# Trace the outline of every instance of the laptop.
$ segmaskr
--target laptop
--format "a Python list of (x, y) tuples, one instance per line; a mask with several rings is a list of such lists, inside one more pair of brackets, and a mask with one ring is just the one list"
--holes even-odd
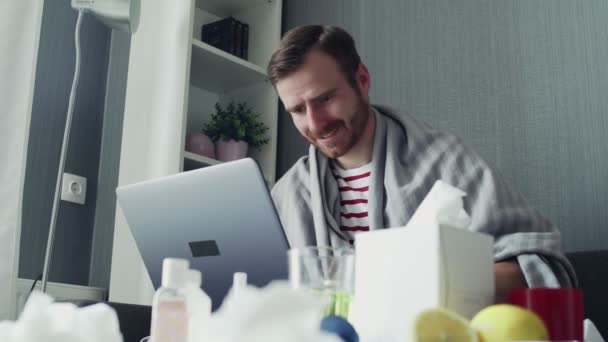
[(118, 199), (154, 287), (158, 289), (161, 285), (162, 261), (166, 256), (190, 260), (190, 267), (202, 271), (202, 288), (211, 297), (213, 310), (218, 308), (231, 287), (234, 272), (247, 272), (248, 283), (261, 287), (276, 279), (287, 279), (287, 257), (288, 243), (262, 174), (254, 159), (246, 158), (121, 187), (116, 190)]

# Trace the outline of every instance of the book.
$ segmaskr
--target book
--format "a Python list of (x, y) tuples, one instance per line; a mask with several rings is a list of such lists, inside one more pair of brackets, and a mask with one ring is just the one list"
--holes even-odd
[(243, 27), (243, 23), (237, 20), (236, 23), (235, 38), (234, 36), (235, 44), (235, 55), (241, 58), (243, 58), (242, 53), (242, 41)]
[(248, 60), (248, 55), (249, 35), (249, 25), (245, 23), (244, 22), (242, 26), (241, 45), (241, 49), (240, 53), (242, 58), (246, 60)]
[(231, 20), (229, 21), (227, 31), (225, 34), (226, 39), (224, 39), (225, 47), (225, 51), (226, 51), (234, 55), (237, 55), (235, 38), (237, 29), (237, 22), (235, 18), (230, 17)]
[(236, 18), (229, 17), (210, 23), (206, 24), (202, 26), (201, 39), (203, 42), (229, 53), (236, 55), (237, 53), (235, 45), (235, 37), (237, 26)]
[(248, 59), (249, 29), (249, 24), (241, 22), (232, 17), (226, 17), (226, 18), (210, 23), (206, 24), (202, 26), (201, 39), (203, 42), (229, 53), (246, 60)]

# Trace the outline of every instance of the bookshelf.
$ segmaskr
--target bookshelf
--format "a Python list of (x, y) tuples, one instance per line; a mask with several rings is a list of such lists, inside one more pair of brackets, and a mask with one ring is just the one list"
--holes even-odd
[[(218, 160), (210, 158), (186, 151), (184, 154), (184, 160), (183, 171), (188, 171), (197, 169), (209, 166), (223, 163), (223, 161)], [(264, 175), (265, 182), (269, 189), (273, 186), (274, 182), (268, 179), (268, 176)]]
[(268, 2), (276, 2), (278, 1), (260, 0), (195, 0), (196, 7), (205, 10), (218, 16), (223, 17), (229, 16), (247, 9), (253, 7), (261, 6)]
[[(259, 151), (250, 149), (249, 156), (256, 159), (269, 183), (273, 184), (275, 180), (278, 113), (278, 98), (271, 84), (267, 79), (265, 67), (280, 39), (282, 0), (197, 0), (195, 4), (192, 34), (192, 47), (190, 65), (190, 77), (188, 97), (188, 108), (184, 138), (186, 133), (199, 132), (214, 111), (215, 102), (226, 104), (231, 101), (241, 102), (245, 100), (267, 125), (270, 142)], [(249, 50), (247, 60), (236, 56), (201, 41), (201, 30), (202, 26), (230, 16), (249, 25)], [(211, 163), (193, 163), (192, 155), (184, 151), (184, 164), (181, 170), (189, 170), (196, 166), (215, 165)]]
[(190, 81), (193, 86), (211, 91), (211, 92), (220, 93), (241, 87), (266, 81), (266, 74), (265, 70), (254, 64), (193, 38), (193, 42), (191, 62), (191, 77)]
[(185, 172), (186, 171), (200, 168), (208, 166), (215, 165), (222, 163), (221, 161), (186, 151), (184, 154), (184, 164), (183, 168)]
[[(213, 113), (215, 102), (225, 104), (231, 101), (246, 101), (267, 125), (270, 142), (259, 150), (250, 151), (249, 155), (258, 162), (269, 187), (275, 183), (278, 107), (278, 98), (265, 73), (266, 64), (280, 40), (282, 0), (191, 0), (179, 1), (147, 0), (141, 2), (139, 27), (131, 37), (118, 181), (121, 186), (166, 176), (192, 169), (216, 164), (220, 162), (184, 151), (186, 134), (200, 131)], [(117, 206), (113, 243), (109, 295), (111, 301), (150, 305), (154, 289), (121, 209)], [(230, 16), (249, 25), (248, 56), (246, 61), (201, 42), (201, 26)]]

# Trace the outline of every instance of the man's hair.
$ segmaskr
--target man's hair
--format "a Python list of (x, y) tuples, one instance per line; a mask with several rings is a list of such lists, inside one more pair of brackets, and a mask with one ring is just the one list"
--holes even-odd
[(361, 61), (355, 47), (355, 43), (351, 35), (343, 29), (334, 26), (314, 25), (307, 25), (298, 27), (287, 32), (282, 39), (279, 46), (272, 56), (267, 67), (267, 74), (274, 87), (278, 81), (296, 71), (303, 65), (308, 54), (311, 50), (316, 49), (329, 55), (336, 61), (347, 80), (354, 89), (358, 89), (355, 75)]

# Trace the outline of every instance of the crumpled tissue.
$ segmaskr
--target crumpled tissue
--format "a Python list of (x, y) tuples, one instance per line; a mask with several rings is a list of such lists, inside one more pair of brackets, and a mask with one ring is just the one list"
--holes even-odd
[(435, 225), (446, 226), (457, 228), (465, 229), (471, 224), (471, 219), (463, 207), (463, 198), (467, 195), (463, 191), (441, 180), (437, 180), (427, 195), (423, 200), (408, 222), (407, 227), (410, 228), (420, 227), (424, 228)]
[[(199, 330), (200, 334), (195, 340), (214, 342), (250, 342), (254, 341), (267, 342), (311, 342), (342, 342), (339, 337), (320, 330), (320, 325), (324, 310), (327, 303), (325, 299), (310, 293), (293, 290), (286, 281), (275, 281), (263, 288), (249, 286), (239, 289), (238, 296), (233, 291), (228, 294), (219, 310), (206, 322), (209, 326)], [(195, 320), (189, 324), (198, 324)]]
[(51, 297), (35, 290), (30, 296), (18, 320), (14, 321), (0, 321), (0, 341), (5, 342), (117, 342), (123, 341), (115, 311), (106, 304), (97, 304), (81, 308), (69, 303), (54, 303)]
[(591, 342), (604, 342), (604, 339), (595, 325), (590, 319), (585, 319), (584, 322), (584, 341)]

